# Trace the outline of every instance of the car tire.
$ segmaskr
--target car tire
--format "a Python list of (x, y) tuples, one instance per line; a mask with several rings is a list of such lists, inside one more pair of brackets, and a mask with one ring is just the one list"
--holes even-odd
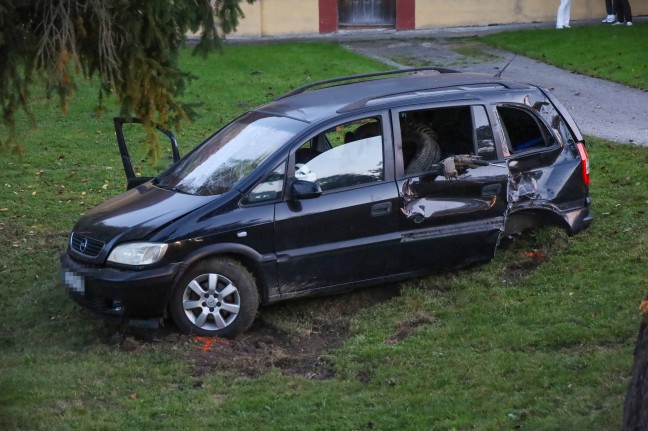
[(242, 264), (234, 260), (225, 258), (212, 258), (201, 261), (184, 274), (175, 286), (170, 301), (170, 313), (175, 323), (182, 332), (195, 335), (232, 338), (246, 331), (254, 321), (259, 303), (259, 297), (254, 277)]
[(433, 130), (422, 124), (412, 124), (408, 130), (403, 134), (403, 147), (410, 145), (415, 146), (415, 153), (410, 163), (405, 168), (405, 174), (415, 174), (427, 172), (440, 161), (441, 155), (440, 148), (436, 140), (437, 136)]

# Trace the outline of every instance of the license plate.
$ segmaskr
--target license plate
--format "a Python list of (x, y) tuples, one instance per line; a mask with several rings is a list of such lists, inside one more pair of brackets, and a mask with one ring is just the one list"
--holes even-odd
[(85, 293), (85, 282), (84, 277), (67, 270), (62, 270), (62, 279), (65, 285), (67, 285), (69, 289), (76, 293), (82, 294)]

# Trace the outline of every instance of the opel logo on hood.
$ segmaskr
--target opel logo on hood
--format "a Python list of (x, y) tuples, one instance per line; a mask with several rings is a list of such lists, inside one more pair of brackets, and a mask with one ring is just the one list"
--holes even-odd
[(88, 245), (88, 241), (87, 238), (85, 238), (80, 242), (79, 247), (79, 251), (83, 253), (85, 253), (85, 251)]

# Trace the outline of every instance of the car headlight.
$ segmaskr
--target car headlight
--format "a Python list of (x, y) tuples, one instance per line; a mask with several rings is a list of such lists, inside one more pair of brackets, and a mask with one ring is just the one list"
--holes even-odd
[(108, 258), (109, 262), (128, 265), (149, 265), (157, 262), (164, 256), (169, 244), (161, 243), (135, 242), (133, 243), (127, 243), (119, 245), (113, 249)]

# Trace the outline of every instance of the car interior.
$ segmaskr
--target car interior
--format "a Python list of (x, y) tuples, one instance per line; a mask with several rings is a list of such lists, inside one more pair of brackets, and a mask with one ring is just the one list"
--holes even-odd
[(533, 115), (520, 108), (505, 106), (500, 106), (497, 110), (501, 120), (509, 151), (513, 154), (532, 149), (544, 148), (553, 145), (554, 141), (550, 134), (539, 122)]
[[(407, 111), (401, 112), (399, 116), (404, 170), (406, 176), (422, 174), (431, 171), (442, 160), (450, 156), (461, 155), (478, 156), (486, 160), (493, 160), (497, 158), (492, 130), (483, 107), (458, 106), (442, 108)], [(355, 142), (381, 136), (381, 126), (378, 118), (367, 118), (338, 126), (321, 133), (301, 146), (295, 153), (296, 170), (306, 178), (313, 180), (318, 176), (310, 168), (307, 173), (302, 167), (325, 152)], [(500, 106), (498, 112), (501, 118), (510, 153), (531, 150), (551, 145), (550, 135), (533, 115), (518, 107)], [(353, 160), (338, 160), (340, 175), (346, 175), (350, 181), (350, 172), (344, 172), (346, 163), (353, 163)], [(371, 176), (366, 176), (364, 181), (370, 181)], [(337, 180), (337, 184), (346, 184)]]

